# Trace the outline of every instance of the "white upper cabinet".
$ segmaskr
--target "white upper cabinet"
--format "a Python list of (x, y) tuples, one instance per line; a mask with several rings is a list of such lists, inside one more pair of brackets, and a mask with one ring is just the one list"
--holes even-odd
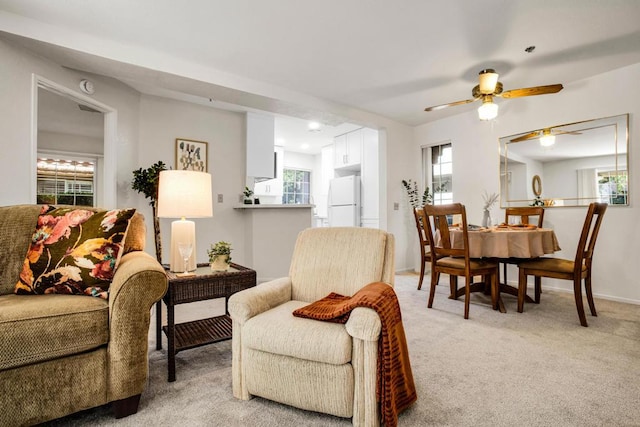
[(336, 176), (359, 175), (361, 180), (361, 220), (362, 226), (375, 228), (379, 228), (380, 194), (379, 161), (379, 152), (378, 131), (367, 128), (360, 129), (338, 136), (334, 138), (334, 165)]
[(346, 139), (346, 134), (344, 135), (336, 136), (334, 139), (334, 167), (338, 168), (345, 164), (347, 154)]
[(335, 169), (352, 170), (360, 170), (363, 141), (363, 129), (358, 129), (358, 130), (341, 135), (334, 138), (334, 165)]
[(273, 116), (266, 115), (247, 112), (246, 119), (246, 160), (246, 175), (251, 177), (262, 178), (275, 178), (274, 153), (275, 131), (275, 120)]
[(357, 165), (361, 163), (361, 159), (363, 146), (363, 129), (359, 129), (357, 130), (346, 134), (347, 142), (346, 140), (347, 150), (347, 164), (352, 165)]
[(272, 179), (262, 180), (264, 181), (255, 182), (254, 189), (254, 194), (256, 197), (263, 196), (277, 196), (282, 197), (283, 191), (284, 149), (280, 146), (276, 146), (275, 151), (271, 153), (273, 159), (275, 154), (276, 176)]

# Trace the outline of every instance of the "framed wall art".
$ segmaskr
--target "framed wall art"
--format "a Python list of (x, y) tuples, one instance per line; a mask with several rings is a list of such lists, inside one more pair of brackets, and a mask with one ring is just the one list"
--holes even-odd
[(207, 160), (208, 160), (208, 142), (199, 141), (177, 138), (175, 146), (176, 154), (176, 159), (175, 166), (176, 170), (189, 170), (207, 172), (208, 168)]

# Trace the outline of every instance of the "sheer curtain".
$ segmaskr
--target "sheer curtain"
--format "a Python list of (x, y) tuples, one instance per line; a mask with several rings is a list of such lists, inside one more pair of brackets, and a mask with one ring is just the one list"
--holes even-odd
[[(596, 180), (597, 173), (596, 169), (581, 169), (577, 170), (578, 197), (583, 200), (579, 200), (579, 204), (587, 204), (591, 202), (599, 199), (599, 195), (597, 185), (597, 178)], [(589, 200), (584, 200), (585, 199), (591, 199)]]

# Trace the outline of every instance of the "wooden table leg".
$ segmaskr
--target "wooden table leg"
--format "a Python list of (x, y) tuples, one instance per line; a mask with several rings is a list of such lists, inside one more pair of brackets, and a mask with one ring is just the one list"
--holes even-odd
[[(518, 295), (518, 289), (510, 285), (502, 283), (500, 283), (500, 292), (503, 292), (517, 297)], [(525, 295), (525, 301), (530, 303), (534, 303), (536, 301), (526, 294)]]
[(501, 313), (505, 313), (507, 312), (502, 299), (500, 295), (498, 297), (498, 308)]
[[(498, 280), (500, 288), (500, 292), (502, 292), (518, 297), (518, 289), (510, 285), (505, 282), (505, 283), (500, 282), (501, 278), (500, 277), (500, 269), (498, 269)], [(504, 266), (504, 274), (506, 279), (507, 259), (494, 259), (498, 262), (502, 262)], [(530, 303), (535, 302), (532, 298), (525, 294), (525, 301)]]

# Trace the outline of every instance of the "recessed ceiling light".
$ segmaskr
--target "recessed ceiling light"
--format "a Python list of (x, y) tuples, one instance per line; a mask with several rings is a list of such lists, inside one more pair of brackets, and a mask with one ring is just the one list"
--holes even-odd
[(322, 125), (318, 122), (309, 122), (308, 127), (309, 131), (319, 131), (321, 126)]
[(308, 143), (302, 143), (300, 147), (305, 150), (309, 148), (310, 147)]

